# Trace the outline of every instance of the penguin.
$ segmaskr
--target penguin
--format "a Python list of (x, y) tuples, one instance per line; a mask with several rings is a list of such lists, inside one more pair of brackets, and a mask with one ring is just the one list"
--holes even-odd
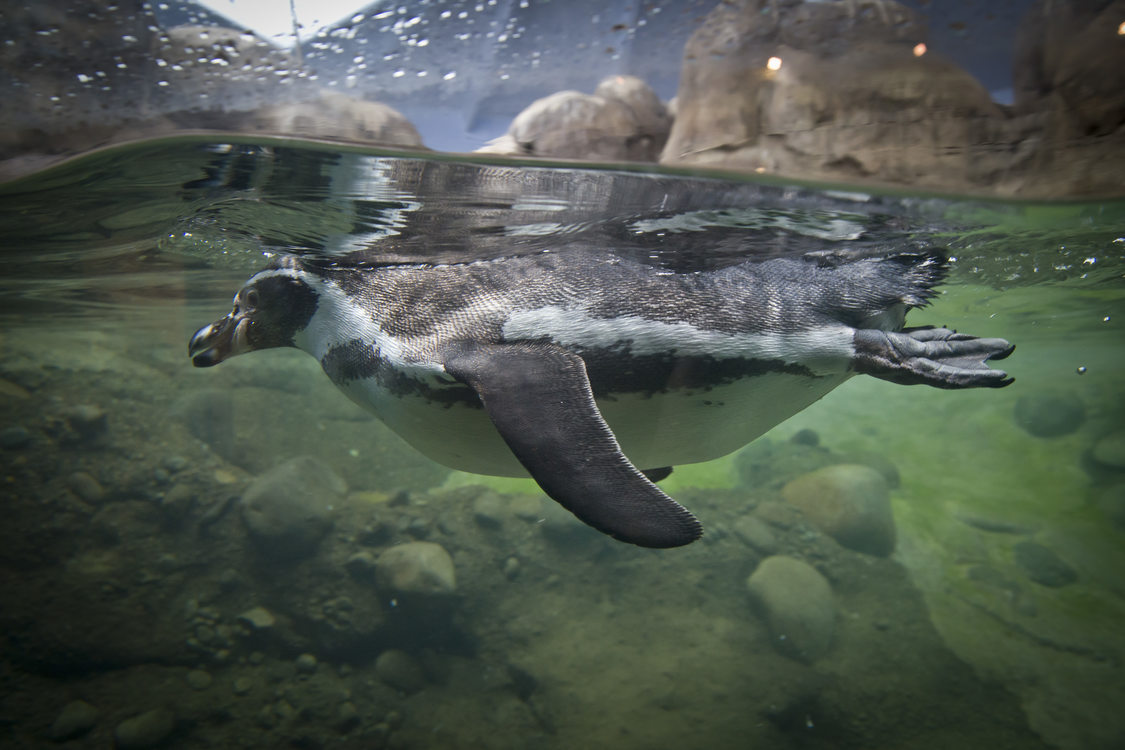
[(547, 494), (587, 524), (619, 540), (644, 547), (663, 548), (685, 545), (702, 536), (701, 522), (654, 483), (676, 465), (714, 459), (738, 449), (859, 373), (893, 382), (951, 389), (1008, 386), (1014, 379), (986, 362), (1006, 358), (1015, 348), (1004, 339), (976, 337), (937, 327), (904, 328), (907, 310), (928, 304), (950, 261), (939, 250), (913, 251), (858, 258), (801, 256), (753, 259), (711, 270), (676, 272), (596, 248), (568, 248), (558, 251), (449, 264), (409, 263), (351, 267), (283, 254), (249, 280), (235, 296), (231, 313), (193, 334), (188, 351), (194, 366), (209, 367), (242, 353), (274, 347), (296, 347), (314, 356), (335, 385), (428, 457), (458, 470), (501, 476), (531, 476)]

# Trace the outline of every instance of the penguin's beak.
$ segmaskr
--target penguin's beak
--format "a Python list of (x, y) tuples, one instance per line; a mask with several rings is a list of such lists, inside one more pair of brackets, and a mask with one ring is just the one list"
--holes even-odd
[(245, 337), (250, 321), (247, 316), (233, 312), (223, 318), (198, 330), (192, 337), (189, 343), (189, 355), (192, 359), (192, 364), (197, 367), (208, 367), (216, 365), (228, 358), (251, 350)]

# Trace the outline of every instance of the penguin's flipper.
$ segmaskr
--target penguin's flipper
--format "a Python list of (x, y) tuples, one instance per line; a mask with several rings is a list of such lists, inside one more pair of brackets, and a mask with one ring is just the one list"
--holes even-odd
[(595, 403), (584, 362), (578, 355), (550, 344), (488, 344), (460, 342), (446, 350), (443, 362), (446, 372), (475, 390), (502, 438), (545, 493), (590, 526), (620, 540), (641, 546), (662, 548), (686, 545), (702, 535), (701, 525), (693, 515), (658, 488), (626, 459)]
[(986, 361), (1006, 358), (1015, 348), (1004, 339), (974, 337), (943, 328), (915, 328), (897, 332), (860, 328), (854, 335), (855, 357), (852, 367), (855, 371), (900, 384), (922, 384), (949, 389), (976, 387), (1004, 387), (1014, 381), (1006, 372), (989, 368)]

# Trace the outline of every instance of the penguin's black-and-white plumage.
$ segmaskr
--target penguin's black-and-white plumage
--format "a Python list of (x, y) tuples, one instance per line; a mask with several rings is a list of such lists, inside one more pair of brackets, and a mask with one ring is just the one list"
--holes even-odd
[(857, 372), (896, 382), (949, 388), (1006, 386), (1012, 379), (984, 364), (1013, 351), (1007, 340), (976, 338), (940, 328), (902, 329), (907, 309), (925, 304), (945, 272), (947, 260), (940, 253), (908, 253), (852, 260), (776, 258), (707, 271), (676, 273), (596, 250), (569, 250), (455, 265), (398, 265), (364, 268), (331, 267), (286, 256), (251, 278), (235, 298), (231, 314), (196, 333), (189, 344), (195, 366), (209, 366), (241, 352), (290, 345), (314, 355), (336, 385), (426, 455), (453, 468), (482, 474), (532, 476), (548, 494), (588, 524), (623, 541), (654, 548), (684, 545), (701, 536), (701, 524), (639, 471), (713, 459), (733, 451), (814, 402)]

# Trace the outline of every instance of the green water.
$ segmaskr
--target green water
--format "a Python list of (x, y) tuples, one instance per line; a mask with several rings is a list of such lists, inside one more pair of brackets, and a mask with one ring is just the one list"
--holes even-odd
[[(1125, 742), (1123, 658), (1125, 473), (1111, 447), (1124, 422), (1125, 202), (1025, 204), (942, 196), (869, 193), (677, 172), (597, 169), (331, 149), (300, 142), (181, 139), (118, 147), (0, 187), (4, 261), (0, 377), (3, 482), (0, 745), (45, 748), (61, 709), (75, 699), (91, 703), (99, 714), (74, 745), (106, 747), (123, 720), (155, 710), (174, 717), (165, 747), (691, 747), (1112, 748)], [(765, 257), (943, 247), (956, 259), (940, 296), (907, 320), (1011, 340), (1018, 349), (1003, 365), (1017, 380), (1005, 390), (940, 391), (856, 377), (733, 457), (677, 469), (661, 486), (696, 511), (709, 533), (683, 550), (645, 551), (611, 541), (563, 515), (532, 483), (452, 472), (422, 457), (337, 392), (312, 358), (295, 351), (263, 351), (210, 370), (193, 370), (185, 352), (189, 334), (223, 314), (242, 282), (280, 251), (350, 263), (451, 263), (562, 249), (566, 244), (596, 243), (678, 274)], [(893, 464), (901, 480), (891, 491), (897, 551), (884, 559), (846, 549), (785, 506), (782, 486), (822, 463), (849, 463), (862, 454)], [(330, 528), (306, 556), (278, 559), (249, 534), (240, 503), (256, 477), (301, 454), (321, 460), (347, 485), (332, 501)], [(768, 553), (746, 541), (746, 518), (769, 529), (775, 553), (807, 561), (830, 582), (835, 611), (831, 648), (812, 661), (787, 657), (744, 583)], [(394, 596), (378, 577), (380, 555), (396, 544), (420, 540), (442, 545), (457, 572), (455, 595), (419, 600)], [(1059, 436), (1034, 436), (1014, 420), (1018, 401), (1062, 397), (1085, 416)], [(1043, 548), (1068, 573), (1046, 584), (1020, 551)], [(273, 624), (259, 628), (245, 614), (257, 606), (272, 612)], [(805, 429), (819, 436), (816, 449), (789, 440)]]

